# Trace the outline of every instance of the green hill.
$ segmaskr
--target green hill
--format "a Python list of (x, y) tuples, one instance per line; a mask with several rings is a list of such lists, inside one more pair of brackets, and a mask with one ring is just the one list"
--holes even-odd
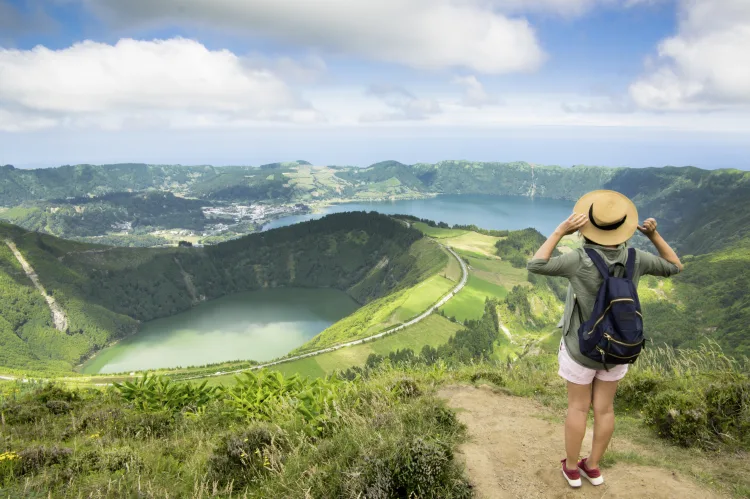
[(390, 293), (414, 285), (435, 272), (434, 262), (445, 264), (447, 258), (437, 244), (423, 240), (421, 233), (385, 216), (360, 212), (331, 215), (320, 220), (254, 235), (218, 245), (201, 248), (146, 249), (105, 247), (72, 242), (0, 224), (0, 241), (11, 240), (36, 272), (42, 285), (68, 315), (68, 330), (58, 332), (52, 325), (49, 309), (6, 244), (0, 245), (1, 314), (0, 331), (0, 365), (13, 368), (69, 370), (84, 358), (113, 340), (133, 332), (141, 321), (172, 315), (203, 301), (236, 292), (271, 287), (329, 287), (344, 290), (363, 305)]
[(402, 194), (410, 191), (419, 192), (423, 191), (425, 187), (409, 166), (393, 161), (384, 161), (362, 169), (354, 168), (343, 171), (336, 172), (336, 176), (352, 183), (355, 189), (373, 191), (382, 190), (384, 194)]
[(660, 224), (660, 231), (684, 254), (701, 254), (733, 245), (750, 234), (750, 172), (735, 170), (721, 170), (709, 171), (691, 167), (677, 168), (622, 169), (618, 171), (610, 181), (604, 184), (605, 188), (616, 190), (632, 198), (639, 208), (642, 217), (656, 217)]
[(750, 299), (747, 294), (750, 284), (750, 253), (747, 249), (750, 241), (746, 239), (722, 250), (686, 259), (684, 271), (670, 280), (648, 278), (642, 283), (640, 292), (643, 298), (645, 322), (650, 336), (657, 343), (666, 343), (674, 347), (696, 347), (708, 341), (715, 341), (732, 354), (750, 356)]

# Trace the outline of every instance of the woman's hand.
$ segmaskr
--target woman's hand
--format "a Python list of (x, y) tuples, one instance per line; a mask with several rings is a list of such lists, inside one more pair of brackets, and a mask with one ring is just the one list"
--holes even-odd
[(587, 224), (589, 220), (587, 215), (583, 214), (572, 213), (569, 218), (564, 221), (557, 227), (556, 232), (562, 235), (569, 235), (574, 233)]
[(646, 237), (651, 238), (656, 232), (657, 225), (657, 221), (653, 218), (649, 218), (643, 222), (643, 225), (638, 225), (638, 230), (646, 236)]

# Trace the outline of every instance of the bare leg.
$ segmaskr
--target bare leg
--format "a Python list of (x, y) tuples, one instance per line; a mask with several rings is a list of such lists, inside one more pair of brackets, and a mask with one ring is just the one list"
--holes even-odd
[(599, 462), (606, 450), (613, 434), (615, 420), (613, 403), (618, 383), (618, 381), (603, 381), (595, 379), (593, 385), (594, 430), (593, 441), (591, 453), (587, 460), (587, 465), (591, 468), (598, 468)]
[(570, 470), (577, 470), (577, 465), (584, 436), (586, 429), (587, 418), (592, 398), (592, 384), (581, 385), (570, 382), (567, 383), (568, 401), (568, 409), (565, 424), (566, 468)]

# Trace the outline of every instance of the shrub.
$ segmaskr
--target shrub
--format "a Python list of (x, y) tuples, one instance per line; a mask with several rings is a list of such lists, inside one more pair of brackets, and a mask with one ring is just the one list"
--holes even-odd
[(661, 376), (650, 370), (632, 370), (619, 384), (617, 392), (616, 403), (623, 408), (629, 409), (642, 410), (649, 400), (653, 398), (666, 384), (663, 376)]
[(750, 381), (743, 380), (731, 382), (709, 384), (704, 393), (709, 427), (718, 437), (726, 442), (733, 443), (750, 447)]
[(366, 456), (363, 461), (364, 475), (364, 496), (370, 498), (411, 497), (471, 497), (471, 488), (458, 472), (453, 463), (453, 455), (450, 445), (443, 441), (418, 437), (413, 439), (401, 441), (396, 447), (399, 451), (394, 455), (386, 457)]
[(421, 391), (416, 381), (411, 378), (401, 378), (390, 384), (390, 390), (398, 396), (403, 399), (415, 398), (421, 395)]
[(39, 421), (50, 413), (47, 407), (37, 402), (27, 401), (29, 402), (16, 403), (12, 403), (4, 405), (2, 410), (7, 424), (24, 424)]
[(50, 447), (40, 446), (28, 447), (18, 453), (20, 467), (19, 471), (21, 475), (35, 473), (45, 467), (60, 464), (66, 463), (72, 454), (72, 450), (68, 448), (55, 446)]
[(105, 470), (112, 472), (123, 470), (130, 472), (136, 472), (142, 467), (142, 460), (134, 450), (129, 447), (119, 447), (105, 450), (101, 453), (101, 458), (99, 462), (98, 469)]
[(229, 434), (224, 437), (214, 450), (208, 464), (210, 479), (224, 485), (232, 483), (234, 487), (239, 489), (244, 487), (268, 473), (272, 468), (273, 464), (281, 460), (281, 449), (285, 444), (282, 434), (277, 430), (265, 425), (256, 425), (242, 432)]
[(47, 383), (33, 395), (33, 398), (43, 404), (45, 404), (50, 401), (64, 401), (69, 403), (80, 400), (80, 394), (76, 391), (71, 391), (60, 385), (53, 383)]
[(142, 468), (142, 460), (135, 450), (129, 447), (116, 447), (103, 450), (99, 449), (90, 449), (76, 454), (71, 461), (70, 468), (70, 473), (83, 475), (95, 471), (101, 471), (114, 472), (122, 470), (128, 472), (136, 472)]
[(115, 419), (109, 425), (105, 425), (105, 430), (114, 436), (120, 438), (126, 437), (131, 438), (162, 438), (171, 434), (175, 425), (175, 420), (172, 414), (163, 412), (148, 413), (128, 412), (122, 415), (122, 417)]
[(710, 441), (706, 406), (700, 395), (693, 392), (685, 392), (673, 390), (668, 390), (653, 397), (644, 408), (647, 423), (655, 427), (660, 436), (670, 439), (680, 445), (687, 447), (695, 445), (700, 446), (707, 446)]
[(56, 415), (66, 414), (71, 411), (71, 407), (69, 403), (63, 400), (49, 400), (45, 405), (49, 412)]
[(470, 380), (473, 384), (481, 380), (486, 380), (497, 386), (502, 387), (506, 386), (505, 380), (501, 373), (497, 371), (493, 370), (481, 370), (474, 373), (470, 376)]

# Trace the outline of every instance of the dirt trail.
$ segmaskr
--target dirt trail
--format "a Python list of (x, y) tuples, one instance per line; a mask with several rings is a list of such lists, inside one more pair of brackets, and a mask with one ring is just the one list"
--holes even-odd
[[(723, 497), (695, 483), (688, 478), (664, 469), (620, 463), (603, 471), (606, 483), (596, 488), (585, 481), (581, 490), (570, 489), (561, 474), (559, 462), (563, 454), (563, 425), (552, 423), (538, 417), (552, 412), (530, 399), (513, 397), (497, 393), (488, 387), (455, 386), (441, 390), (438, 395), (447, 400), (450, 407), (457, 409), (459, 418), (468, 428), (470, 440), (459, 449), (459, 458), (463, 460), (478, 497), (483, 499), (528, 498), (592, 498), (707, 499)], [(588, 452), (591, 444), (591, 429), (588, 430), (582, 453)], [(629, 444), (615, 436), (613, 446), (621, 449)]]
[(67, 316), (61, 306), (56, 302), (55, 298), (48, 294), (40, 282), (36, 273), (32, 267), (20, 252), (12, 241), (6, 239), (6, 244), (11, 250), (25, 272), (49, 306), (55, 328), (61, 331), (66, 331), (68, 328)]

